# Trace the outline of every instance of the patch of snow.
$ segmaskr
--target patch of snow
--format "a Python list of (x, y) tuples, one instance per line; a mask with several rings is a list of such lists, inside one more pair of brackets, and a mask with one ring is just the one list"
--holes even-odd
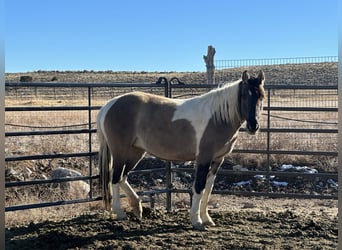
[(252, 180), (247, 180), (249, 181), (242, 181), (235, 183), (232, 184), (235, 186), (240, 186), (251, 185), (252, 184)]
[(331, 187), (333, 187), (337, 188), (338, 187), (338, 183), (336, 182), (332, 179), (328, 179), (327, 181), (328, 185), (329, 183)]
[(278, 181), (272, 181), (272, 184), (276, 186), (280, 186), (284, 187), (288, 186), (288, 182)]
[(233, 168), (234, 171), (248, 171), (248, 168), (246, 168), (240, 165), (234, 165)]
[(295, 166), (291, 164), (282, 164), (279, 169), (280, 171), (289, 172), (301, 172), (313, 174), (319, 172), (316, 169), (307, 167), (308, 166)]

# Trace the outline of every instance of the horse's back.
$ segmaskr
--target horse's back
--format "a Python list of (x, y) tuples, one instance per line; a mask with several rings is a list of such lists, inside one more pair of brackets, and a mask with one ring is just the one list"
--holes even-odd
[[(111, 138), (110, 141), (116, 141), (117, 145), (112, 145), (112, 147), (132, 146), (137, 147), (154, 155), (161, 158), (173, 160), (193, 160), (195, 156), (196, 145), (195, 138), (195, 132), (191, 124), (188, 120), (184, 119), (172, 121), (175, 112), (180, 101), (151, 94), (140, 92), (133, 92), (115, 98), (108, 102), (103, 108), (103, 125), (107, 138)], [(183, 147), (180, 151), (180, 146)]]
[(169, 98), (164, 97), (142, 92), (131, 92), (114, 98), (109, 101), (101, 108), (100, 112), (102, 116), (103, 123), (114, 121), (114, 118), (116, 124), (134, 123), (135, 121), (139, 122), (139, 119), (143, 120), (147, 118), (151, 114), (158, 114), (160, 117), (160, 110), (163, 109), (163, 114), (166, 115), (166, 110), (175, 108), (177, 102)]

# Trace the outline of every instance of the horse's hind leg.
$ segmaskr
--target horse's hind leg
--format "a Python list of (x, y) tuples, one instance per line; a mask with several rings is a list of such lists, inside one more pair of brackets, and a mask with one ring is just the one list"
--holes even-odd
[(126, 194), (129, 197), (131, 206), (132, 206), (134, 215), (138, 218), (142, 218), (142, 208), (141, 201), (139, 197), (132, 188), (127, 181), (127, 177), (126, 175), (121, 183), (120, 181), (120, 186)]
[(141, 201), (139, 197), (135, 192), (131, 186), (129, 184), (127, 180), (127, 176), (130, 170), (134, 169), (139, 162), (143, 157), (145, 154), (145, 152), (141, 150), (136, 148), (131, 148), (129, 156), (127, 161), (126, 159), (125, 167), (122, 180), (120, 183), (120, 186), (129, 198), (130, 200), (131, 205), (133, 209), (133, 212), (137, 218), (141, 218), (142, 216), (142, 208)]
[(118, 156), (114, 158), (114, 163), (112, 177), (112, 185), (113, 197), (112, 210), (117, 216), (117, 220), (122, 220), (127, 219), (127, 216), (121, 207), (120, 196), (120, 182), (122, 181), (122, 177), (124, 165), (124, 160), (120, 160)]
[(120, 184), (119, 183), (113, 184), (112, 190), (113, 188), (113, 199), (112, 210), (117, 216), (116, 218), (119, 220), (123, 220), (127, 219), (127, 215), (126, 214), (121, 207), (120, 196)]

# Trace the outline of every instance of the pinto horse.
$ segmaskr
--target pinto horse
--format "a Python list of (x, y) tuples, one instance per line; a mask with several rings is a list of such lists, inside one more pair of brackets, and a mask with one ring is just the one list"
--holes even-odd
[(177, 162), (196, 161), (196, 170), (193, 190), (192, 205), (190, 211), (190, 218), (193, 228), (199, 230), (204, 230), (206, 226), (214, 226), (215, 224), (209, 215), (207, 205), (218, 169), (222, 163), (225, 155), (231, 152), (237, 139), (239, 129), (246, 120), (247, 131), (251, 134), (255, 134), (259, 128), (258, 117), (260, 113), (264, 96), (264, 87), (265, 76), (261, 70), (257, 77), (251, 77), (245, 70), (240, 80), (220, 86), (202, 95), (187, 99), (172, 99), (142, 92), (132, 92), (113, 98), (100, 109), (97, 119), (98, 138), (100, 143), (99, 158), (104, 203), (107, 210), (111, 210), (117, 215), (117, 219), (123, 219), (127, 218), (120, 204), (120, 187), (130, 199), (134, 214), (140, 219), (142, 216), (142, 210), (141, 201), (127, 181), (128, 174), (139, 162), (144, 156), (146, 152), (159, 158)]

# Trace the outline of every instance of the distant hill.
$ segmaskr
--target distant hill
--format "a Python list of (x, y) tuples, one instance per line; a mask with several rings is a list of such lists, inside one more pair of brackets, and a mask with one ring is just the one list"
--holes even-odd
[[(80, 83), (98, 83), (121, 82), (134, 83), (145, 82), (152, 83), (157, 81), (159, 77), (165, 77), (169, 79), (173, 77), (178, 77), (183, 83), (200, 84), (206, 83), (205, 72), (140, 72), (120, 71), (118, 72), (109, 70), (107, 71), (39, 71), (20, 73), (5, 73), (6, 82), (19, 82), (21, 76), (31, 76), (33, 82), (57, 82)], [(337, 85), (338, 81), (338, 67), (337, 62), (328, 62), (326, 63), (285, 64), (281, 65), (272, 65), (232, 68), (221, 70), (216, 70), (215, 75), (216, 83), (220, 83), (239, 79), (242, 73), (246, 69), (255, 74), (260, 70), (264, 70), (266, 77), (266, 84), (311, 85)]]

